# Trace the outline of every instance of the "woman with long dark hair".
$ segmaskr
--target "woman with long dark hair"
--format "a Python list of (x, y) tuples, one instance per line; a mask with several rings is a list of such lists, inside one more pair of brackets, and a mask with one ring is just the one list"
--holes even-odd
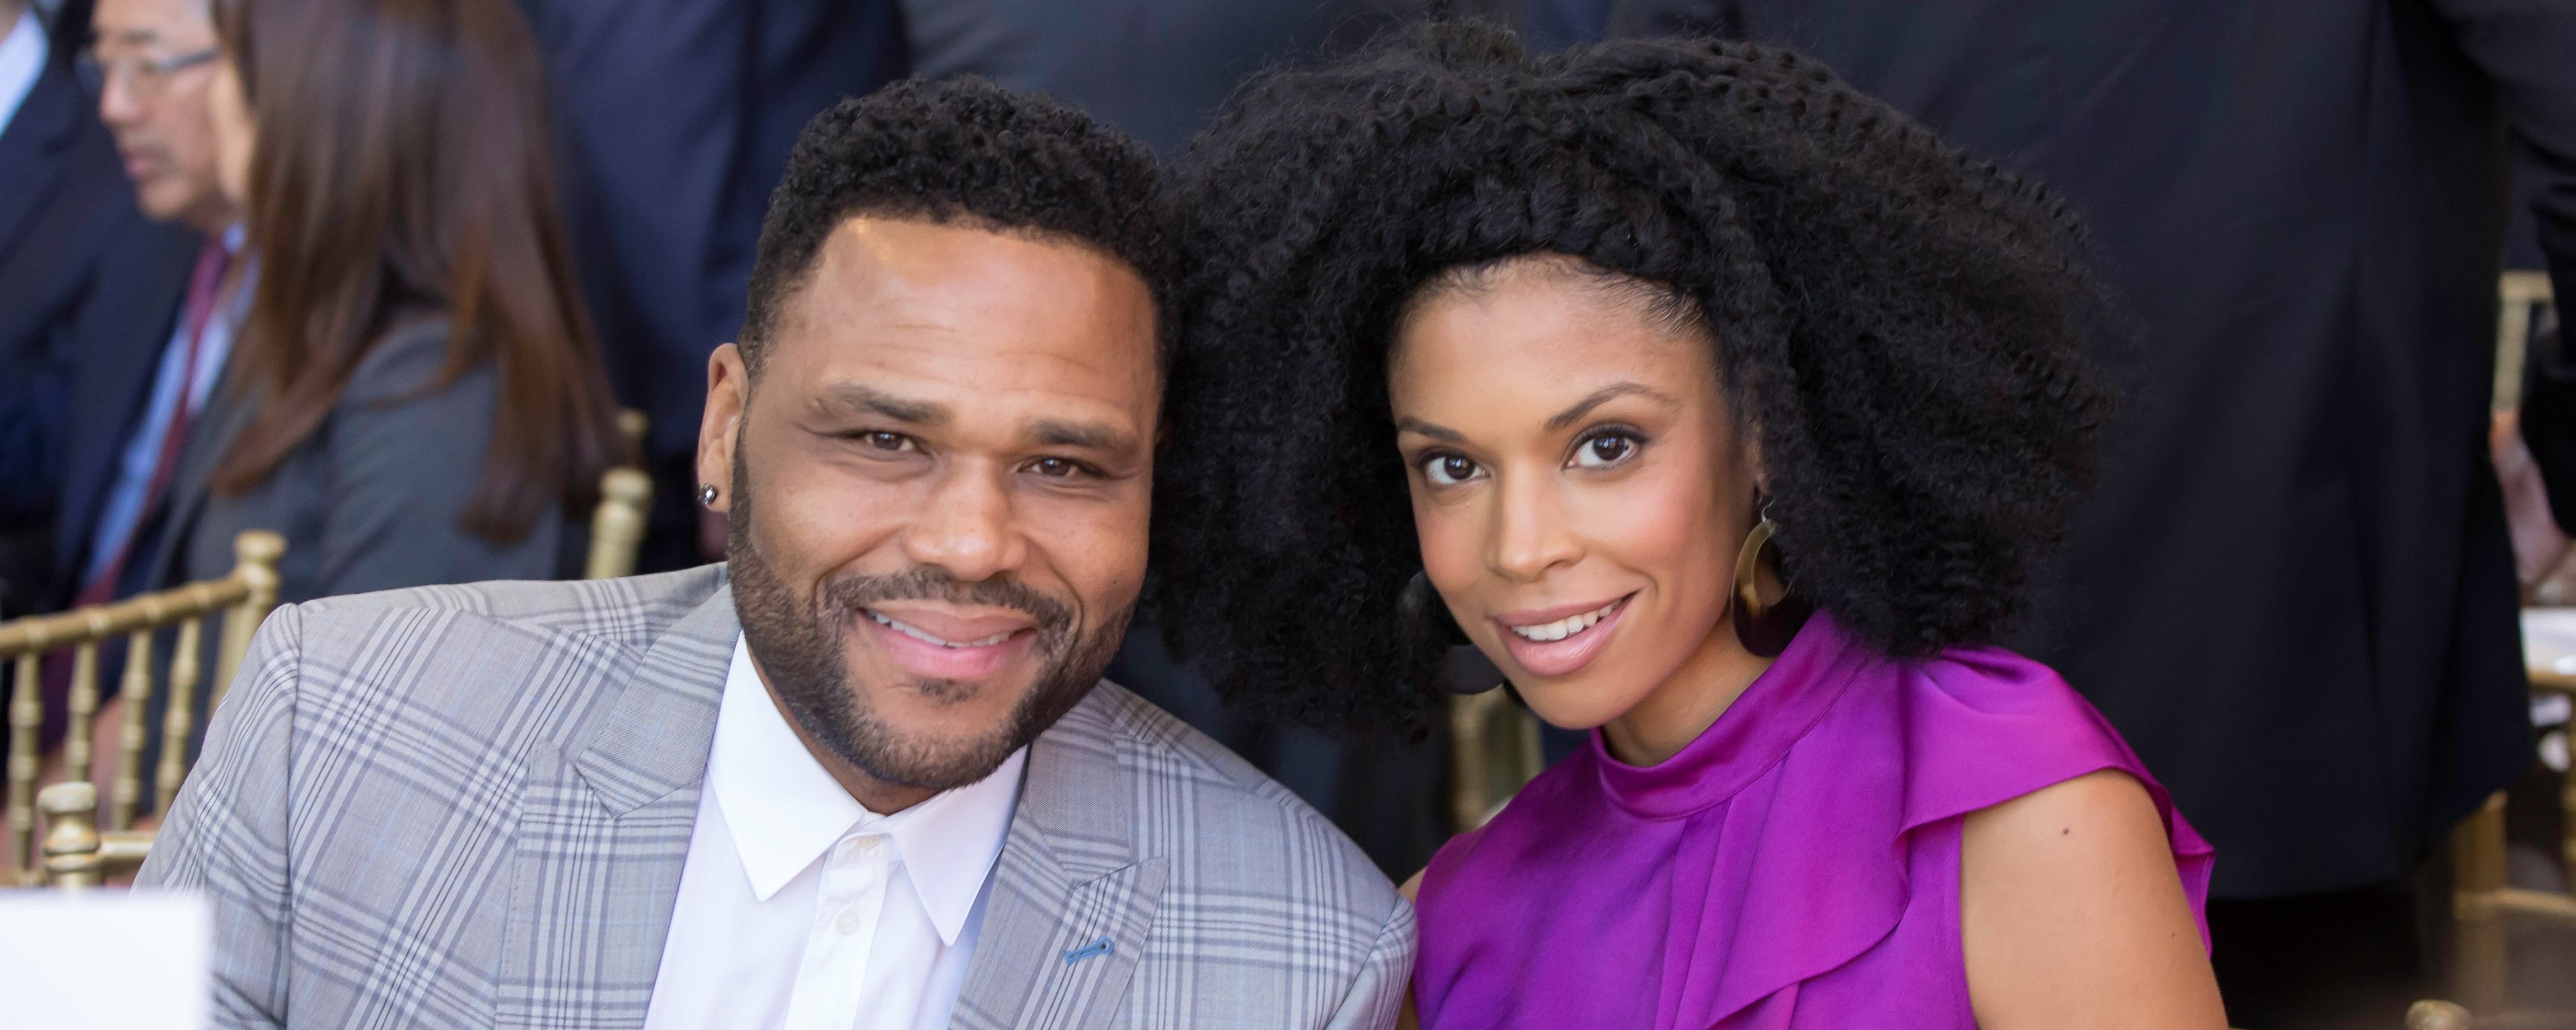
[(557, 214), (538, 56), (527, 25), (508, 0), (238, 0), (218, 11), (224, 58), (212, 95), (226, 186), (242, 205), (259, 275), (243, 340), (188, 455), (210, 486), (202, 503), (174, 509), (167, 579), (208, 578), (230, 567), (232, 536), (243, 528), (270, 528), (288, 537), (281, 594), (288, 600), (423, 584), (560, 575), (569, 559), (566, 534), (614, 453), (613, 411)]
[(1181, 191), (1191, 257), (1168, 402), (1175, 431), (1157, 473), (1158, 617), (1176, 649), (1238, 698), (1313, 720), (1376, 728), (1420, 713), (1452, 642), (1476, 645), (1540, 719), (1593, 735), (1481, 827), (1449, 841), (1417, 881), (1421, 950), (1413, 981), (1420, 1022), (1432, 1028), (2222, 1027), (2224, 1020), (2197, 921), (2212, 856), (2108, 724), (2050, 670), (1991, 644), (2087, 484), (2109, 400), (2079, 351), (2106, 308), (2081, 260), (2081, 229), (2049, 193), (1965, 156), (1802, 57), (1753, 45), (1627, 41), (1540, 59), (1497, 29), (1441, 26), (1326, 68), (1275, 72), (1239, 93), (1184, 162)]

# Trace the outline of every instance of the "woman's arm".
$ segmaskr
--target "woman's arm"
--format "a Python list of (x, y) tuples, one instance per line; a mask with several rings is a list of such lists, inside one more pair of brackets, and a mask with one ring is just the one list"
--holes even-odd
[(2224, 1028), (2223, 1005), (2158, 812), (2141, 783), (2122, 772), (2102, 771), (2052, 786), (1967, 816), (1962, 843), (1961, 917), (1970, 995), (1979, 1026), (1988, 1030), (2027, 1028)]

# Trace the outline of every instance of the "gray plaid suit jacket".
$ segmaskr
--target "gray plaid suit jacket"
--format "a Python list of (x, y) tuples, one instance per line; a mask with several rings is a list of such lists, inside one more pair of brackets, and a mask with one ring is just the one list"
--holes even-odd
[[(721, 566), (618, 581), (459, 585), (336, 598), (281, 609), (263, 625), (138, 883), (203, 891), (215, 907), (216, 1023), (225, 1027), (640, 1027), (661, 961), (738, 622)], [(1033, 745), (953, 1024), (960, 1028), (1391, 1027), (1415, 954), (1413, 913), (1363, 855), (1324, 819), (1230, 753), (1120, 688), (1105, 683)]]

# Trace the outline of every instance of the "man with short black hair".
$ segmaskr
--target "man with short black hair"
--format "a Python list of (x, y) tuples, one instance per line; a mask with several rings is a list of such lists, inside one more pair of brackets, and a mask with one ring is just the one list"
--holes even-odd
[(1161, 184), (1149, 152), (1070, 109), (974, 82), (911, 82), (836, 107), (807, 126), (761, 232), (743, 338), (713, 355), (699, 449), (699, 504), (730, 514), (729, 565), (613, 582), (442, 587), (331, 599), (281, 609), (263, 628), (139, 882), (204, 892), (216, 911), (216, 1022), (222, 1026), (477, 1025), (848, 1028), (1392, 1026), (1415, 951), (1411, 908), (1332, 825), (1230, 753), (1100, 677), (1142, 584), (1161, 378), (1159, 302), (1171, 258)]

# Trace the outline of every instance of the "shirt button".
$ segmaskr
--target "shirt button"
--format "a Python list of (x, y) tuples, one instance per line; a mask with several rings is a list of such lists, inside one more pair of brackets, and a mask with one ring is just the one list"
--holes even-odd
[(838, 933), (845, 936), (853, 934), (859, 930), (861, 923), (861, 916), (855, 907), (843, 910), (836, 920), (835, 927)]

